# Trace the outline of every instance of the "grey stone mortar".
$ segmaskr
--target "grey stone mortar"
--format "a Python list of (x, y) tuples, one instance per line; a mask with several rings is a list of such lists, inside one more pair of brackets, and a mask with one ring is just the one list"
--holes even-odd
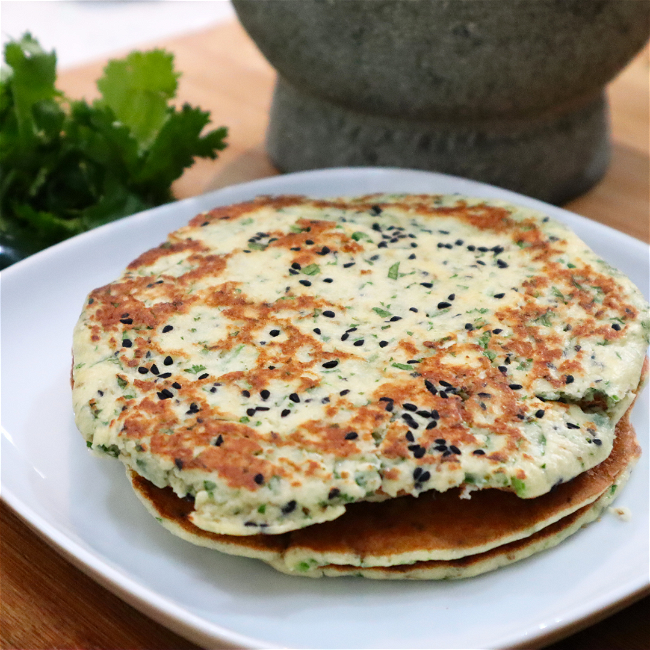
[(589, 189), (606, 171), (609, 153), (607, 111), (602, 89), (645, 43), (650, 31), (650, 3), (646, 0), (233, 0), (241, 22), (279, 74), (266, 143), (271, 159), (283, 172), (334, 166), (380, 165), (435, 170), (485, 181), (559, 204)]

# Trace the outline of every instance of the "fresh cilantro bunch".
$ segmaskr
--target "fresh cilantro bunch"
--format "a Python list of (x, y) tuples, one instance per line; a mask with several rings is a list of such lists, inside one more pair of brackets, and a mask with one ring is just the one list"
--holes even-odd
[(102, 98), (91, 103), (70, 100), (56, 89), (56, 54), (45, 52), (29, 33), (19, 41), (8, 42), (4, 52), (6, 65), (0, 78), (0, 238), (2, 266), (77, 234), (122, 217), (173, 200), (170, 185), (196, 157), (216, 158), (218, 151), (224, 149), (227, 131), (224, 127), (202, 133), (210, 121), (209, 113), (185, 104), (179, 111), (168, 102), (175, 97), (179, 73), (174, 70), (173, 55), (165, 51), (133, 52), (124, 59), (110, 61), (97, 83)]

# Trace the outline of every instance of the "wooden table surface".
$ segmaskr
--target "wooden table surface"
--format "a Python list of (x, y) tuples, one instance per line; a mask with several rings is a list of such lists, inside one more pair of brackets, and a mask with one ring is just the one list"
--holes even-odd
[[(189, 649), (197, 647), (157, 624), (102, 588), (56, 553), (3, 504), (1, 510), (1, 572), (0, 647), (8, 649), (139, 649), (148, 650)], [(215, 125), (229, 126), (229, 148), (215, 161), (200, 161), (175, 184), (176, 197), (183, 198), (231, 184), (277, 174), (265, 155), (263, 144), (275, 73), (237, 23), (229, 23), (179, 38), (155, 43), (143, 43), (140, 50), (153, 46), (166, 48), (175, 53), (177, 69), (182, 70), (178, 99), (211, 111)], [(650, 233), (649, 82), (648, 48), (619, 75), (609, 88), (612, 109), (613, 159), (607, 175), (591, 191), (564, 207), (647, 241)], [(646, 650), (650, 645), (650, 595), (615, 614), (549, 647), (555, 650)], [(100, 76), (105, 60), (60, 74), (59, 87), (72, 97), (96, 97), (95, 80)]]

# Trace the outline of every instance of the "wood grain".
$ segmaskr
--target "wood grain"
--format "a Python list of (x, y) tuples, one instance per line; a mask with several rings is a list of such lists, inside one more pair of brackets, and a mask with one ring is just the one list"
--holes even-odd
[[(98, 585), (54, 551), (3, 504), (0, 508), (0, 594), (0, 648), (11, 649), (189, 650), (197, 647), (154, 622)], [(263, 144), (275, 73), (237, 23), (231, 23), (164, 42), (141, 45), (164, 47), (175, 53), (177, 68), (182, 71), (178, 99), (211, 111), (215, 125), (229, 126), (229, 148), (215, 161), (200, 161), (174, 185), (177, 198), (192, 196), (219, 187), (276, 174), (265, 153)], [(613, 158), (607, 175), (593, 190), (565, 206), (574, 211), (645, 240), (650, 241), (649, 58), (647, 49), (624, 70), (610, 87), (613, 136)], [(598, 647), (613, 650), (646, 650), (650, 645), (650, 596), (628, 608), (553, 645), (552, 650), (591, 650)], [(59, 87), (72, 97), (96, 98), (95, 80), (100, 76), (105, 60), (60, 74)]]

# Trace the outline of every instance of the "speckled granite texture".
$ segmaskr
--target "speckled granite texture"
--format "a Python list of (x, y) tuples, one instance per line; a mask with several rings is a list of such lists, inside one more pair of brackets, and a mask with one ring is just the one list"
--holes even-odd
[(650, 31), (650, 3), (645, 0), (233, 0), (241, 22), (279, 74), (267, 140), (268, 153), (280, 170), (289, 171), (344, 165), (382, 165), (435, 170), (485, 181), (559, 204), (585, 191), (603, 175), (608, 162), (608, 129), (603, 88), (643, 45)]

